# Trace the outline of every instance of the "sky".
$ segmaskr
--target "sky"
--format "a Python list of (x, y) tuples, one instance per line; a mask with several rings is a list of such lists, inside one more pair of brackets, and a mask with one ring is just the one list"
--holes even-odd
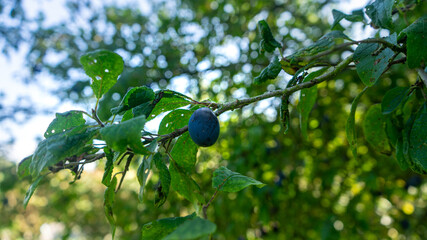
[[(54, 80), (48, 74), (40, 74), (37, 84), (32, 83), (26, 84), (15, 79), (22, 79), (27, 73), (21, 69), (25, 69), (25, 59), (28, 46), (23, 45), (22, 44), (19, 49), (8, 57), (4, 55), (0, 55), (0, 71), (3, 75), (0, 79), (0, 92), (6, 93), (4, 102), (14, 102), (21, 96), (30, 96), (31, 101), (22, 103), (35, 107), (40, 106), (49, 109), (53, 109), (51, 113), (37, 115), (28, 120), (21, 118), (22, 122), (14, 122), (10, 120), (3, 121), (0, 127), (0, 142), (5, 142), (11, 135), (15, 136), (16, 140), (10, 147), (6, 148), (5, 156), (10, 160), (17, 162), (32, 154), (36, 148), (38, 143), (37, 139), (41, 139), (50, 122), (54, 119), (54, 112), (63, 112), (71, 110), (88, 110), (92, 103), (84, 103), (77, 105), (69, 101), (61, 101), (55, 96), (51, 94), (51, 91), (56, 89)], [(46, 15), (46, 19), (44, 23), (47, 26), (55, 24), (68, 16), (67, 10), (64, 6), (64, 0), (42, 0), (38, 1), (28, 0), (24, 0), (23, 4), (25, 11), (29, 14), (30, 18), (36, 17), (39, 11), (43, 11)], [(364, 7), (368, 2), (368, 0), (342, 0), (337, 5), (335, 8), (345, 13), (351, 13), (352, 10)], [(93, 4), (114, 3), (117, 5), (134, 2), (141, 12), (147, 14), (152, 10), (147, 0), (141, 1), (134, 0), (120, 1), (107, 1), (95, 0)], [(360, 24), (350, 36), (352, 38), (356, 40), (361, 39), (373, 33), (369, 31), (363, 31)], [(171, 89), (182, 92), (186, 91), (182, 86), (186, 79), (177, 79), (172, 84)], [(224, 48), (214, 50), (226, 54), (233, 51), (232, 45)], [(148, 126), (148, 130), (155, 130), (161, 119), (159, 118)], [(332, 24), (333, 18), (331, 13), (329, 20)], [(230, 58), (233, 54), (228, 54)], [(342, 25), (345, 26), (344, 20)]]

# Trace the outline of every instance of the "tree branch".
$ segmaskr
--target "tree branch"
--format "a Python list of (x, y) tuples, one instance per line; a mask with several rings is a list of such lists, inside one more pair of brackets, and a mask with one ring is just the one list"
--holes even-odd
[(102, 159), (104, 156), (105, 158), (105, 153), (100, 153), (98, 154), (94, 154), (88, 155), (83, 158), (86, 160), (82, 161), (70, 162), (66, 164), (59, 164), (51, 166), (52, 169), (59, 171), (59, 170), (68, 169), (72, 167), (77, 166), (83, 164), (87, 164)]
[(311, 87), (324, 81), (331, 79), (348, 66), (353, 60), (353, 55), (351, 55), (345, 59), (336, 66), (331, 68), (325, 73), (320, 76), (315, 78), (308, 82), (301, 83), (289, 88), (268, 92), (258, 96), (250, 98), (244, 99), (222, 104), (215, 114), (218, 116), (227, 111), (236, 109), (241, 108), (252, 103), (256, 102), (273, 97), (281, 96), (285, 94), (290, 95), (295, 92), (302, 89)]
[[(255, 102), (274, 97), (285, 95), (290, 95), (295, 92), (305, 88), (309, 88), (320, 83), (331, 79), (341, 72), (346, 69), (349, 64), (353, 61), (353, 55), (351, 55), (345, 59), (334, 67), (330, 67), (328, 71), (321, 75), (308, 82), (304, 82), (288, 88), (269, 92), (250, 98), (238, 100), (222, 104), (217, 104), (218, 110), (214, 113), (218, 116), (227, 111), (238, 109), (248, 105)], [(64, 169), (81, 164), (84, 164), (96, 161), (104, 157), (105, 157), (105, 153), (100, 153), (98, 154), (93, 154), (89, 160), (86, 156), (85, 161), (74, 162), (60, 166), (53, 166), (59, 169)], [(158, 136), (159, 144), (169, 140), (177, 137), (185, 133), (188, 129), (188, 125), (182, 128), (178, 129), (171, 133), (164, 135)]]
[(357, 41), (352, 42), (357, 44), (362, 43), (377, 43), (381, 44), (390, 49), (396, 52), (404, 52), (404, 48), (398, 45), (393, 44), (382, 38), (371, 38), (373, 39), (368, 39)]
[[(319, 54), (313, 56), (297, 58), (296, 62), (311, 62), (314, 60), (327, 56), (336, 51), (345, 49), (352, 45), (363, 43), (375, 43), (382, 44), (384, 48), (389, 48), (398, 53), (404, 52), (404, 48), (398, 45), (389, 42), (384, 39), (380, 38), (375, 38), (371, 39), (366, 39), (358, 41), (353, 41), (344, 43), (337, 45), (330, 49), (319, 53)], [(282, 57), (283, 60), (286, 60), (287, 57)]]
[(184, 127), (176, 130), (174, 132), (164, 135), (160, 136), (160, 138), (159, 143), (161, 143), (166, 141), (170, 139), (172, 139), (181, 135), (187, 131), (188, 131), (188, 125)]
[[(260, 101), (266, 99), (270, 98), (285, 95), (283, 94), (289, 95), (297, 91), (305, 88), (309, 88), (324, 81), (331, 79), (348, 66), (353, 60), (353, 55), (350, 55), (336, 66), (330, 68), (327, 72), (320, 76), (315, 78), (311, 81), (302, 83), (289, 88), (268, 92), (258, 96), (250, 98), (244, 99), (222, 104), (219, 104), (219, 109), (214, 113), (218, 116), (227, 111), (236, 109), (241, 108), (252, 103)], [(186, 132), (188, 130), (188, 126), (178, 129), (171, 133), (164, 135), (160, 136), (160, 143), (179, 136)]]
[(95, 119), (98, 124), (102, 127), (106, 126), (102, 123), (102, 122), (98, 117), (95, 109), (92, 109), (92, 118)]
[(348, 48), (350, 46), (355, 44), (359, 44), (356, 42), (347, 42), (336, 46), (326, 51), (324, 51), (318, 54), (308, 58), (307, 61), (310, 62), (317, 59), (322, 57), (327, 56), (332, 53), (339, 50)]

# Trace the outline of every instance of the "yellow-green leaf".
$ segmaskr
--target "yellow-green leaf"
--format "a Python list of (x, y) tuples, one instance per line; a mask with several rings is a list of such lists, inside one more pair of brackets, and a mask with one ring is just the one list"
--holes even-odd
[(79, 59), (86, 73), (92, 80), (91, 87), (93, 91), (96, 98), (100, 98), (117, 82), (118, 76), (122, 73), (124, 65), (123, 58), (122, 60), (121, 56), (113, 52), (106, 50), (99, 50), (91, 52), (84, 55)]

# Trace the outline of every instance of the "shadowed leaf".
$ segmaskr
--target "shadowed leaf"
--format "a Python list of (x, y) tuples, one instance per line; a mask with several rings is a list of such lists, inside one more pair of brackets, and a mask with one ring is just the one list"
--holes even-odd
[(199, 217), (195, 217), (194, 219), (186, 221), (180, 225), (171, 233), (164, 238), (164, 240), (184, 240), (199, 239), (203, 237), (207, 236), (215, 232), (216, 230), (216, 225), (208, 220), (202, 219)]
[(374, 26), (375, 27), (379, 27), (389, 29), (393, 28), (392, 27), (392, 10), (394, 2), (394, 0), (376, 0), (371, 4), (367, 5), (365, 9), (366, 10), (366, 14), (370, 17)]
[(126, 121), (119, 124), (112, 125), (104, 127), (100, 131), (102, 139), (106, 141), (107, 146), (118, 152), (125, 152), (129, 146), (135, 153), (146, 155), (151, 153), (142, 145), (141, 138), (141, 132), (143, 129), (146, 121), (145, 116), (141, 116)]
[(185, 222), (190, 220), (196, 217), (195, 213), (192, 214), (184, 217), (178, 217), (159, 219), (155, 221), (147, 223), (142, 226), (142, 235), (141, 239), (144, 240), (160, 240), (162, 239), (172, 232), (179, 226)]
[(259, 29), (262, 39), (260, 43), (261, 47), (261, 52), (267, 51), (268, 52), (272, 52), (277, 48), (281, 48), (281, 44), (277, 41), (275, 40), (273, 36), (270, 28), (265, 20), (262, 20), (258, 22)]
[(212, 181), (212, 188), (219, 188), (220, 191), (229, 192), (237, 192), (249, 186), (254, 185), (260, 188), (266, 185), (265, 184), (252, 178), (239, 174), (241, 173), (234, 172), (230, 170), (223, 166), (214, 171)]
[(357, 106), (362, 96), (366, 91), (369, 87), (365, 87), (355, 98), (353, 101), (351, 106), (351, 110), (349, 116), (347, 120), (346, 127), (345, 127), (347, 139), (348, 141), (353, 154), (354, 158), (357, 158), (357, 138), (355, 122), (355, 117)]
[(415, 68), (419, 67), (423, 62), (425, 65), (427, 58), (427, 42), (426, 38), (427, 32), (427, 14), (418, 19), (413, 23), (402, 31), (399, 35), (399, 39), (406, 35), (407, 37), (406, 45), (407, 51), (407, 63), (410, 68)]
[(32, 196), (38, 186), (40, 182), (43, 178), (45, 176), (41, 175), (36, 178), (36, 179), (31, 185), (27, 191), (23, 202), (24, 208), (26, 208), (28, 204), (28, 203)]
[(111, 109), (112, 114), (122, 114), (126, 111), (140, 105), (145, 103), (150, 102), (154, 99), (155, 95), (152, 89), (149, 88), (145, 86), (141, 86), (143, 87), (136, 87), (129, 90), (124, 97), (121, 102), (117, 107)]
[(264, 82), (270, 79), (275, 79), (278, 75), (282, 69), (280, 64), (279, 59), (276, 55), (272, 60), (268, 66), (261, 71), (260, 75), (254, 78), (254, 82), (255, 84), (259, 84)]
[(363, 129), (366, 140), (379, 152), (389, 155), (391, 154), (391, 148), (386, 131), (386, 118), (381, 112), (381, 107), (378, 103), (374, 105), (370, 106), (365, 116), (363, 123)]
[(171, 177), (168, 169), (162, 158), (161, 154), (160, 153), (156, 153), (153, 158), (156, 167), (159, 171), (160, 183), (160, 190), (159, 187), (156, 191), (155, 200), (155, 206), (158, 207), (162, 206), (163, 204), (166, 200), (168, 196), (171, 181)]
[[(356, 69), (359, 76), (363, 83), (367, 86), (373, 86), (386, 69), (390, 61), (394, 54), (392, 50), (388, 48), (382, 49), (380, 44), (376, 43), (361, 43), (356, 49), (354, 55), (354, 60), (356, 64)], [(394, 34), (384, 39), (391, 43), (396, 44), (396, 32)]]

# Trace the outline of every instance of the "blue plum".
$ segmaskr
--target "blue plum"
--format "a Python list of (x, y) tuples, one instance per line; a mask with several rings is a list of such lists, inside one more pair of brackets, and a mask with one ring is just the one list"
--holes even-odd
[(191, 116), (189, 120), (188, 126), (188, 130), (190, 135), (192, 139), (197, 145), (205, 147), (211, 146), (217, 141), (220, 131), (218, 118), (216, 116), (210, 108), (205, 107), (196, 110)]

